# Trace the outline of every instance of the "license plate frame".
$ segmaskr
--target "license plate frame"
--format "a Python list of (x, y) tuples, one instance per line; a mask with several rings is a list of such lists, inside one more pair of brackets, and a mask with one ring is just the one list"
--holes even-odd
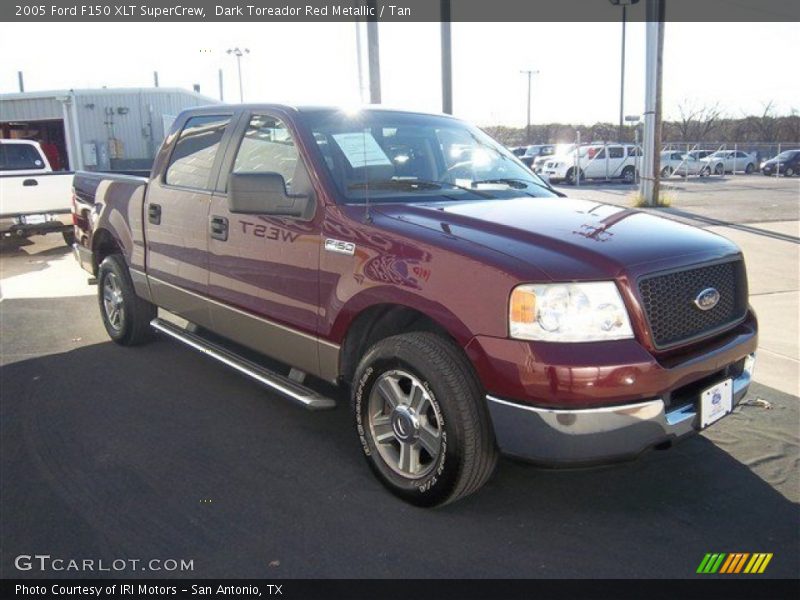
[(733, 410), (733, 388), (732, 379), (728, 378), (704, 390), (700, 395), (700, 424), (702, 430), (707, 427), (723, 418)]

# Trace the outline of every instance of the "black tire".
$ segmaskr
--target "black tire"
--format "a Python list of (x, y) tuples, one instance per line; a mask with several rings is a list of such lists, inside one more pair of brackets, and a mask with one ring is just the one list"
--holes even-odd
[(76, 241), (75, 234), (73, 230), (66, 230), (62, 232), (63, 239), (66, 245), (71, 248)]
[(755, 167), (753, 163), (748, 163), (745, 169), (745, 173), (748, 174), (752, 174), (755, 169)]
[[(436, 334), (418, 332), (389, 337), (373, 345), (361, 359), (355, 374), (352, 389), (352, 407), (357, 430), (367, 462), (379, 481), (395, 495), (414, 505), (430, 507), (449, 503), (477, 491), (492, 475), (498, 459), (493, 430), (482, 389), (468, 361), (456, 346)], [(430, 455), (429, 472), (416, 477), (401, 474), (385, 460), (375, 442), (370, 412), (374, 393), (379, 394), (375, 384), (396, 373), (406, 373), (415, 378), (425, 390), (430, 406), (434, 411), (440, 433), (440, 444), (437, 456)], [(402, 445), (398, 438), (388, 443)]]
[(661, 177), (664, 178), (669, 178), (673, 174), (673, 170), (671, 167), (667, 166), (668, 167), (664, 167), (661, 171)]
[(725, 171), (724, 166), (722, 163), (718, 163), (714, 168), (714, 174), (717, 175), (724, 175)]
[[(576, 178), (576, 173), (575, 168), (570, 168), (567, 172), (565, 177), (564, 182), (569, 185), (575, 185), (579, 182)], [(579, 173), (579, 180), (582, 184), (586, 180), (584, 172), (581, 170)]]
[(625, 183), (629, 183), (631, 184), (635, 182), (636, 174), (635, 167), (631, 166), (626, 166), (622, 172), (622, 178)]
[(783, 173), (785, 177), (792, 177), (795, 173), (794, 169), (791, 167), (786, 167)]
[(711, 174), (711, 170), (709, 166), (705, 167), (701, 170), (700, 175), (701, 177), (706, 176), (710, 176)]
[[(157, 307), (151, 303), (137, 296), (135, 292), (128, 268), (122, 256), (118, 254), (113, 254), (104, 259), (98, 270), (98, 301), (102, 319), (107, 332), (113, 341), (123, 346), (132, 346), (144, 343), (152, 339), (153, 335), (150, 323), (157, 315)], [(106, 294), (109, 290), (112, 282), (118, 292), (118, 303), (114, 303), (119, 311), (119, 317), (115, 325), (111, 312), (106, 307)], [(116, 291), (113, 297), (117, 297)]]

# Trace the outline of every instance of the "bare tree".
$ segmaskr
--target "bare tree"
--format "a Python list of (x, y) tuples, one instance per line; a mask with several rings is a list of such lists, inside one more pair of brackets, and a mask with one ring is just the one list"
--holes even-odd
[(706, 141), (706, 137), (717, 127), (722, 115), (718, 102), (712, 105), (697, 105), (694, 101), (684, 100), (678, 105), (679, 115), (679, 119), (675, 125), (682, 141), (686, 142), (691, 141)]

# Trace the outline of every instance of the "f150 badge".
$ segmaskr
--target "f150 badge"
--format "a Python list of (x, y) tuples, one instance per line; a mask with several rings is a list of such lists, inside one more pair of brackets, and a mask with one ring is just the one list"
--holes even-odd
[(325, 250), (331, 252), (353, 256), (355, 252), (355, 243), (343, 241), (329, 238), (325, 240)]

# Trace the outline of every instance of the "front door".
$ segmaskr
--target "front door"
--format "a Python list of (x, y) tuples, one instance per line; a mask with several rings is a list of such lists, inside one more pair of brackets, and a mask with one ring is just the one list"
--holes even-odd
[(282, 175), (288, 194), (316, 195), (308, 171), (295, 142), (295, 135), (284, 116), (259, 112), (244, 115), (222, 168), (216, 192), (211, 200), (209, 250), (209, 291), (214, 331), (238, 342), (310, 373), (318, 374), (317, 326), (319, 299), (320, 216), (322, 211), (318, 205), (310, 218), (275, 217), (256, 214), (235, 214), (230, 212), (227, 197), (227, 179), (231, 172), (254, 173), (277, 173)]

